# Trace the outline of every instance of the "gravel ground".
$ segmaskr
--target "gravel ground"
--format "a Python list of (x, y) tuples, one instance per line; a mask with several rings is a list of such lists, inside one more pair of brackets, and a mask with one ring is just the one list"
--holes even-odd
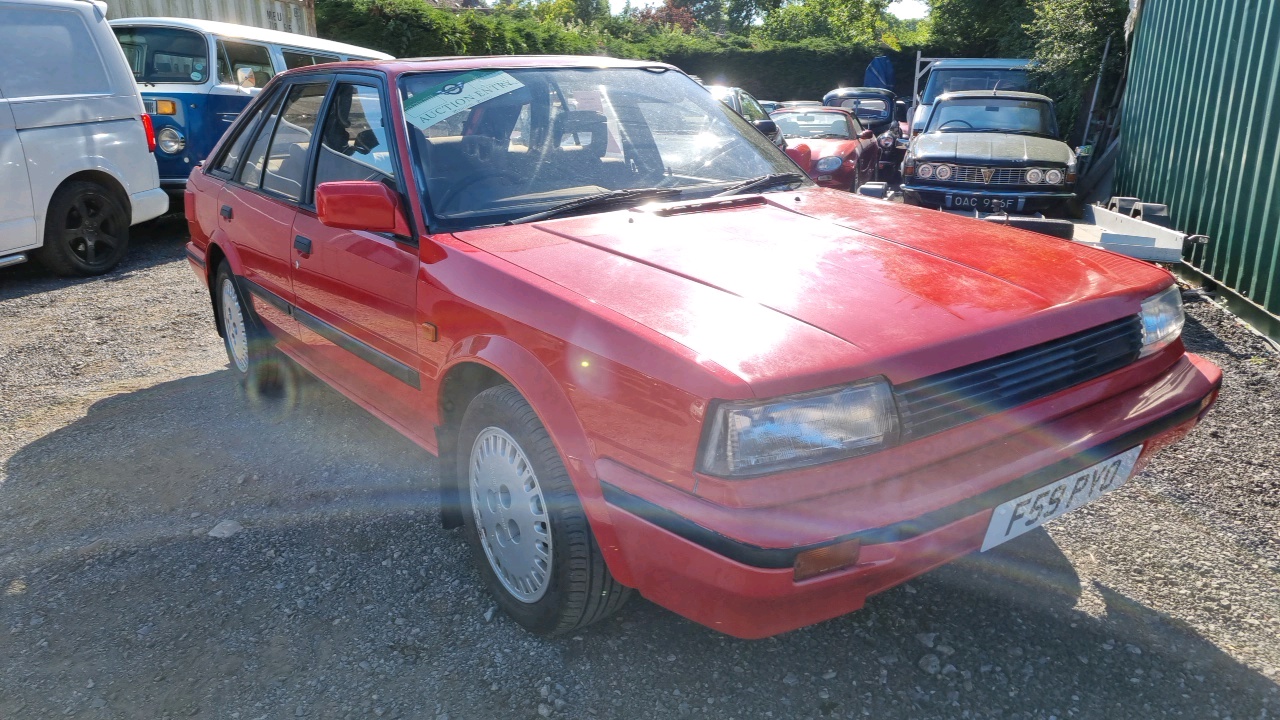
[[(1227, 380), (1218, 408), (1194, 434), (1109, 498), (991, 552), (968, 558), (872, 599), (862, 612), (766, 641), (733, 641), (638, 599), (617, 616), (574, 637), (537, 640), (494, 611), (459, 535), (436, 524), (434, 459), (326, 387), (308, 382), (293, 402), (255, 406), (234, 390), (202, 290), (183, 261), (179, 222), (141, 233), (125, 265), (107, 278), (70, 282), (24, 266), (0, 273), (0, 718), (260, 718), (733, 717), (1267, 718), (1280, 713), (1280, 439), (1280, 357), (1210, 301), (1190, 303), (1186, 344), (1223, 366)], [(206, 533), (223, 519), (245, 528), (225, 540)]]

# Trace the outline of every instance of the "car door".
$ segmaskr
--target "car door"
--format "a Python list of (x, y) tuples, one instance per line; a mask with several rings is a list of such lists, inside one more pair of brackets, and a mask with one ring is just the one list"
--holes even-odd
[(292, 260), (293, 223), (302, 194), (311, 139), (331, 79), (305, 77), (280, 89), (268, 117), (257, 127), (255, 136), (237, 172), (219, 193), (219, 230), (235, 246), (241, 261), (240, 272), (259, 316), (289, 335), (296, 335), (296, 327), (287, 310), (295, 301), (290, 264)]
[(0, 187), (5, 189), (0, 195), (0, 255), (37, 246), (36, 228), (31, 191), (23, 149), (9, 104), (0, 90)]
[(314, 210), (314, 188), (322, 183), (344, 181), (378, 181), (392, 188), (405, 201), (404, 174), (400, 171), (385, 89), (376, 77), (350, 76), (338, 78), (327, 104), (307, 196), (294, 222), (293, 281), (297, 299), (296, 314), (305, 343), (304, 350), (311, 362), (334, 382), (363, 399), (394, 420), (409, 427), (425, 428), (424, 404), (418, 401), (419, 382), (416, 336), (416, 281), (419, 264), (418, 248), (415, 237), (325, 227)]

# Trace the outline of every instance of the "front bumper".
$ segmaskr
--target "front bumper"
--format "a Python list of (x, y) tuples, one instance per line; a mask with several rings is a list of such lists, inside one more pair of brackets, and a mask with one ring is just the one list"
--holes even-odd
[[(912, 519), (878, 527), (849, 527), (844, 534), (814, 543), (781, 547), (755, 543), (749, 537), (732, 536), (724, 528), (806, 523), (804, 511), (795, 506), (735, 510), (704, 503), (701, 516), (684, 503), (680, 515), (640, 495), (651, 494), (654, 481), (608, 460), (597, 464), (610, 524), (625, 566), (623, 576), (647, 598), (687, 618), (738, 638), (763, 638), (861, 609), (868, 597), (980, 548), (994, 506), (1142, 443), (1144, 447), (1135, 475), (1157, 450), (1185, 437), (1215, 400), (1222, 378), (1218, 367), (1189, 353), (1153, 382), (1106, 399), (1051, 422), (901, 476), (892, 481), (900, 501), (910, 500), (901, 489), (934, 485), (943, 477), (975, 490), (963, 499), (938, 506)], [(856, 565), (797, 583), (792, 566), (798, 552), (857, 538), (863, 546)], [(862, 498), (849, 494), (822, 498), (826, 510), (839, 513), (841, 504), (848, 505), (850, 514)], [(1037, 458), (1038, 466), (1027, 471), (1027, 458)]]
[[(1009, 212), (1022, 213), (1032, 213), (1059, 208), (1075, 197), (1075, 193), (1063, 191), (992, 190), (979, 188), (925, 186), (918, 184), (919, 180), (903, 184), (902, 189), (907, 203), (931, 208), (948, 210), (955, 209), (968, 209), (953, 204), (954, 198), (960, 197), (987, 198), (1002, 200)], [(991, 212), (991, 208), (978, 208), (982, 212)]]

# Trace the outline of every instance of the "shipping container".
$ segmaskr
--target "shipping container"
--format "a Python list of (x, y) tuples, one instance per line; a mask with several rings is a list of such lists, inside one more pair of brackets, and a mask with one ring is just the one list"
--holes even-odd
[(108, 19), (139, 17), (174, 17), (218, 21), (313, 36), (317, 36), (316, 29), (314, 0), (108, 0)]
[(1184, 254), (1184, 263), (1202, 278), (1222, 290), (1230, 308), (1273, 339), (1280, 340), (1280, 93), (1280, 5), (1272, 0), (1144, 0), (1138, 15), (1122, 112), (1122, 152), (1117, 166), (1116, 193), (1168, 205), (1172, 224), (1185, 232), (1209, 236), (1209, 242)]

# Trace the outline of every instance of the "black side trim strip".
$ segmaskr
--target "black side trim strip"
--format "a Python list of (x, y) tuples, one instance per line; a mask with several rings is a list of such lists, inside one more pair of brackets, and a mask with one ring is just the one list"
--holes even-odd
[(206, 261), (197, 256), (193, 250), (189, 248), (186, 248), (186, 254), (188, 258), (202, 269), (207, 269), (207, 265)]
[(316, 317), (294, 306), (292, 314), (298, 321), (340, 347), (415, 389), (420, 389), (420, 378), (418, 372), (411, 367), (389, 356)]
[(250, 280), (238, 277), (250, 293), (282, 312), (290, 315), (306, 326), (331, 342), (415, 389), (421, 389), (420, 376), (414, 368), (399, 361), (328, 323), (304, 311), (289, 303), (281, 297)]
[(764, 548), (729, 538), (649, 501), (630, 494), (611, 484), (602, 481), (603, 496), (607, 502), (685, 539), (730, 559), (752, 567), (775, 569), (793, 567), (796, 555), (801, 552), (855, 539), (865, 545), (901, 542), (935, 530), (1002, 503), (1127, 450), (1153, 436), (1177, 426), (1195, 417), (1200, 412), (1200, 399), (1138, 429), (981, 494), (915, 518), (890, 525), (849, 534), (811, 545), (788, 548)]

